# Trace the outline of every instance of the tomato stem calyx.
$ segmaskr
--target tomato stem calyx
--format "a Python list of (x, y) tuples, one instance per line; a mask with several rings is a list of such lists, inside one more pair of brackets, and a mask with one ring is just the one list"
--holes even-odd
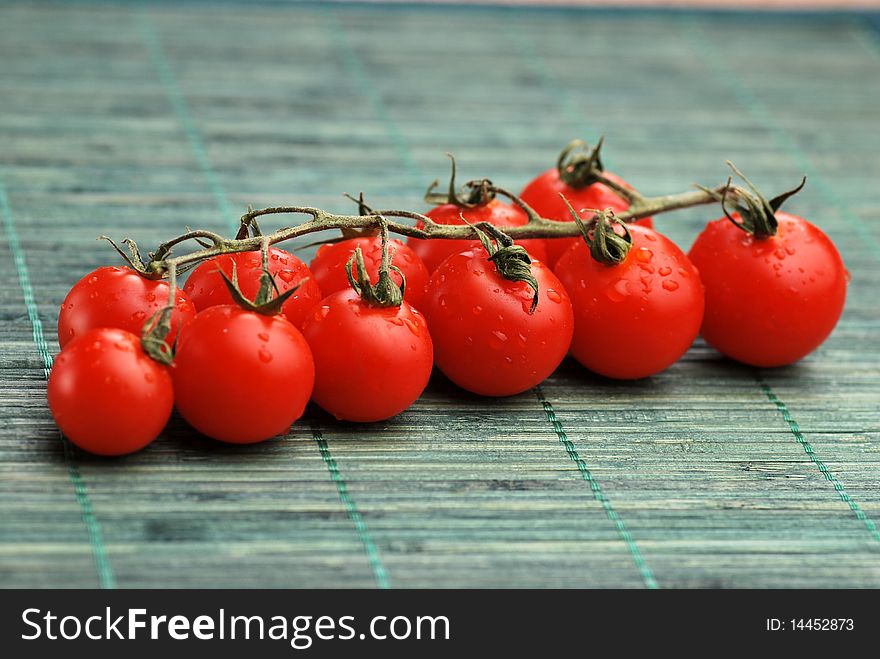
[(272, 316), (279, 314), (285, 302), (294, 295), (306, 279), (301, 280), (297, 285), (282, 293), (278, 287), (274, 275), (269, 271), (268, 258), (269, 241), (264, 237), (261, 241), (262, 271), (260, 278), (260, 285), (254, 301), (248, 299), (241, 290), (238, 283), (236, 262), (232, 260), (232, 275), (230, 279), (221, 268), (219, 272), (235, 303), (243, 308), (263, 315)]
[[(391, 264), (392, 254), (388, 237), (388, 224), (384, 217), (380, 216), (379, 223), (381, 239), (382, 259), (376, 284), (372, 284), (366, 267), (361, 249), (357, 247), (346, 263), (346, 273), (351, 286), (360, 297), (369, 305), (379, 307), (399, 307), (403, 302), (406, 284), (405, 276), (399, 268)], [(401, 286), (397, 285), (391, 277), (392, 271), (397, 273), (401, 279)], [(356, 274), (352, 272), (354, 266)]]
[[(623, 262), (631, 249), (633, 242), (631, 233), (625, 222), (614, 214), (613, 209), (595, 210), (593, 218), (586, 225), (564, 195), (560, 193), (590, 250), (592, 258), (601, 263), (608, 265), (616, 265)], [(617, 233), (614, 229), (615, 224), (623, 229), (623, 235)]]
[[(482, 222), (472, 226), (474, 232), (488, 255), (488, 260), (494, 264), (498, 273), (506, 279), (516, 282), (522, 281), (528, 284), (533, 291), (533, 296), (529, 313), (533, 314), (539, 302), (539, 285), (531, 270), (531, 258), (523, 247), (515, 244), (512, 238), (490, 223)], [(460, 218), (467, 224), (463, 214)]]
[(495, 198), (495, 189), (490, 180), (485, 178), (468, 181), (459, 189), (456, 188), (456, 162), (454, 156), (450, 153), (446, 153), (451, 162), (451, 173), (448, 188), (445, 192), (438, 192), (434, 191), (441, 185), (439, 180), (434, 180), (425, 193), (424, 200), (427, 204), (436, 205), (451, 204), (461, 208), (473, 208), (486, 205)]
[[(759, 190), (730, 160), (726, 162), (734, 173), (746, 183), (747, 188), (732, 184), (732, 177), (728, 178), (727, 185), (720, 191), (711, 191), (700, 186), (702, 190), (712, 193), (720, 203), (725, 216), (738, 228), (760, 240), (766, 239), (775, 235), (779, 226), (775, 214), (785, 201), (802, 190), (806, 183), (806, 176), (803, 177), (799, 185), (769, 200)], [(732, 202), (739, 219), (735, 218), (728, 209), (728, 202)]]
[(590, 147), (585, 141), (578, 139), (573, 140), (566, 145), (560, 153), (557, 162), (557, 169), (560, 179), (571, 188), (579, 189), (588, 187), (600, 181), (604, 168), (601, 158), (601, 151), (604, 141), (604, 137), (600, 137), (595, 147)]

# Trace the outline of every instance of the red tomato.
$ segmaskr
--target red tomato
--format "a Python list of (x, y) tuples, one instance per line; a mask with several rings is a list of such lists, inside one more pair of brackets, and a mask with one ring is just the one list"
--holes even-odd
[[(541, 174), (527, 185), (519, 196), (540, 215), (547, 219), (564, 222), (574, 221), (564, 200), (560, 197), (560, 193), (564, 194), (573, 207), (579, 211), (583, 209), (604, 210), (611, 207), (616, 213), (628, 209), (629, 203), (601, 182), (582, 188), (573, 188), (561, 180), (558, 170), (554, 168)], [(547, 264), (554, 269), (560, 257), (572, 245), (578, 242), (583, 242), (580, 237), (545, 240), (547, 259)], [(609, 172), (604, 172), (604, 176), (626, 187), (632, 187), (619, 177)], [(653, 228), (653, 219), (649, 217), (632, 222), (643, 226)]]
[[(818, 228), (800, 217), (777, 211), (778, 230), (775, 236), (760, 240), (736, 227), (727, 218), (711, 221), (698, 237), (690, 251), (690, 258), (699, 269), (706, 289), (706, 313), (701, 332), (706, 341), (728, 357), (758, 367), (775, 367), (795, 362), (816, 349), (828, 336), (836, 325), (844, 307), (848, 277), (843, 261), (831, 240)], [(741, 221), (737, 213), (732, 218)]]
[(533, 314), (529, 313), (534, 293), (527, 283), (509, 281), (500, 275), (482, 247), (477, 247), (447, 258), (431, 277), (425, 302), (425, 311), (434, 340), (436, 364), (452, 381), (468, 391), (487, 396), (507, 396), (522, 392), (540, 383), (554, 371), (568, 351), (573, 329), (572, 309), (567, 292), (553, 273), (539, 261), (533, 262), (530, 268), (539, 286), (539, 302)]
[(398, 307), (375, 307), (362, 300), (353, 289), (332, 293), (316, 308), (303, 324), (303, 333), (311, 348), (315, 359), (316, 377), (313, 398), (318, 405), (339, 419), (360, 422), (371, 422), (387, 419), (405, 410), (420, 396), (427, 384), (432, 370), (433, 356), (432, 341), (424, 317), (405, 301)]
[[(520, 226), (527, 223), (528, 217), (519, 207), (494, 199), (487, 204), (465, 209), (453, 204), (443, 204), (429, 211), (425, 214), (440, 225), (460, 225), (464, 224), (460, 217), (462, 213), (469, 223), (488, 222), (498, 227), (513, 226)], [(429, 272), (433, 272), (447, 257), (475, 247), (481, 247), (479, 240), (452, 240), (432, 239), (428, 240), (409, 238), (407, 243), (422, 260), (427, 267)], [(539, 261), (546, 261), (545, 241), (540, 239), (527, 239), (516, 242), (525, 248), (532, 258)], [(418, 227), (423, 226), (417, 222)]]
[[(310, 264), (310, 268), (318, 285), (325, 296), (335, 292), (350, 289), (350, 284), (345, 271), (345, 266), (357, 247), (361, 248), (368, 274), (373, 282), (377, 280), (382, 258), (381, 237), (361, 237), (321, 246)], [(406, 282), (404, 300), (417, 307), (424, 295), (429, 273), (425, 265), (412, 249), (397, 239), (391, 241), (392, 257), (392, 264), (402, 271)], [(392, 271), (392, 279), (399, 286), (401, 282), (400, 274)], [(352, 265), (352, 274), (356, 272), (354, 263)]]
[(155, 439), (167, 423), (173, 407), (172, 380), (167, 367), (153, 360), (142, 351), (139, 338), (130, 332), (115, 328), (97, 328), (89, 331), (73, 340), (56, 359), (48, 381), (48, 403), (54, 418), (62, 433), (81, 449), (100, 455), (115, 456), (131, 453), (141, 449)]
[(646, 377), (664, 370), (684, 354), (697, 336), (704, 313), (704, 298), (699, 273), (684, 253), (666, 237), (644, 226), (628, 225), (634, 242), (624, 261), (616, 265), (606, 265), (592, 258), (588, 247), (582, 239), (567, 250), (557, 263), (556, 272), (570, 294), (574, 311), (575, 329), (571, 349), (572, 355), (583, 365), (593, 371), (611, 378), (634, 379)]
[(256, 443), (287, 432), (293, 422), (301, 417), (311, 394), (314, 380), (314, 365), (308, 345), (298, 330), (281, 316), (266, 316), (231, 305), (220, 305), (203, 310), (181, 332), (172, 372), (175, 388), (177, 409), (188, 423), (207, 436), (230, 443)]
[[(232, 264), (235, 263), (239, 287), (247, 299), (254, 299), (259, 289), (262, 270), (262, 258), (259, 250), (220, 256), (204, 262), (191, 273), (184, 289), (199, 312), (213, 306), (235, 304), (220, 273), (221, 268), (228, 278), (232, 277)], [(279, 292), (283, 293), (306, 279), (294, 295), (284, 303), (282, 312), (291, 323), (298, 326), (313, 307), (322, 297), (320, 288), (306, 265), (294, 255), (279, 248), (269, 247), (269, 271), (275, 276)]]
[[(58, 339), (62, 350), (73, 339), (93, 329), (100, 328), (120, 328), (139, 336), (146, 321), (167, 304), (169, 297), (169, 285), (166, 281), (146, 279), (129, 267), (100, 267), (86, 276), (73, 286), (61, 306), (58, 324)], [(180, 326), (195, 317), (196, 309), (185, 293), (178, 291), (171, 322), (171, 331), (165, 340), (172, 346)]]

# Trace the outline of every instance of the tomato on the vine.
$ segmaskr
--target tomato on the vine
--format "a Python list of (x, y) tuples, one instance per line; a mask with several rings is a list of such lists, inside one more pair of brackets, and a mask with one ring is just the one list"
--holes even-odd
[[(452, 203), (442, 204), (428, 211), (426, 215), (438, 224), (449, 225), (463, 225), (462, 215), (471, 224), (486, 222), (498, 227), (522, 226), (528, 222), (528, 217), (522, 209), (514, 205), (505, 203), (497, 199), (493, 199), (484, 204), (469, 208), (464, 208)], [(447, 257), (481, 245), (478, 240), (430, 240), (409, 238), (407, 244), (422, 260), (430, 272), (434, 271)], [(536, 260), (545, 262), (547, 253), (544, 240), (536, 239), (517, 241)], [(422, 224), (417, 222), (416, 227), (422, 228)]]
[(286, 432), (303, 413), (312, 391), (314, 379), (314, 365), (308, 345), (300, 332), (281, 315), (269, 316), (231, 305), (220, 305), (207, 308), (182, 329), (172, 369), (177, 410), (189, 424), (207, 436), (230, 443), (256, 443)]
[(97, 328), (89, 331), (72, 340), (56, 359), (48, 381), (48, 403), (53, 416), (62, 433), (83, 450), (100, 455), (115, 456), (127, 454), (141, 449), (155, 439), (165, 426), (171, 414), (174, 398), (171, 378), (166, 367), (146, 355), (137, 336), (119, 328)]
[(304, 323), (302, 330), (315, 358), (316, 377), (313, 399), (319, 406), (339, 419), (358, 422), (372, 422), (390, 418), (405, 410), (421, 395), (429, 380), (433, 362), (432, 341), (424, 317), (405, 300), (398, 306), (376, 306), (363, 299), (354, 289), (333, 293), (322, 301)]
[[(131, 268), (119, 266), (99, 267), (81, 279), (70, 290), (61, 306), (58, 323), (58, 340), (62, 349), (74, 339), (93, 329), (104, 328), (119, 328), (140, 336), (143, 325), (168, 303), (170, 291), (167, 281), (146, 279)], [(178, 291), (175, 296), (175, 306), (171, 319), (171, 330), (165, 340), (172, 346), (180, 326), (196, 316), (196, 308), (184, 292)]]
[[(629, 184), (617, 175), (603, 170), (598, 152), (601, 144), (585, 154), (574, 152), (580, 148), (586, 148), (585, 144), (575, 141), (563, 150), (556, 167), (545, 171), (527, 184), (520, 194), (521, 198), (543, 218), (563, 222), (574, 222), (561, 193), (577, 211), (610, 209), (615, 212), (621, 212), (629, 208), (629, 202), (603, 183), (593, 181), (592, 176), (597, 171), (606, 178), (623, 187), (631, 189)], [(566, 249), (582, 239), (575, 237), (544, 240), (548, 265), (553, 269)], [(632, 223), (653, 228), (653, 218), (645, 217)]]
[(539, 261), (531, 262), (530, 272), (537, 290), (537, 306), (533, 306), (536, 292), (526, 280), (512, 281), (499, 272), (500, 262), (490, 260), (485, 248), (478, 246), (448, 257), (432, 274), (424, 307), (434, 340), (436, 364), (449, 379), (468, 391), (487, 396), (506, 396), (520, 393), (542, 382), (557, 368), (568, 351), (573, 331), (572, 308), (566, 290), (549, 268)]
[[(259, 290), (262, 271), (262, 258), (259, 250), (218, 256), (202, 263), (190, 275), (184, 288), (198, 311), (202, 311), (213, 306), (233, 304), (233, 299), (221, 275), (221, 270), (231, 279), (234, 265), (240, 290), (247, 298), (253, 298)], [(300, 284), (296, 292), (284, 304), (282, 312), (292, 324), (298, 326), (322, 296), (320, 288), (309, 269), (299, 258), (282, 249), (271, 247), (269, 251), (269, 270), (275, 277), (275, 282), (281, 294)]]
[[(357, 248), (361, 249), (367, 270), (372, 280), (376, 281), (382, 260), (382, 249), (381, 236), (359, 237), (321, 246), (309, 267), (323, 294), (327, 296), (338, 291), (348, 290), (350, 286), (346, 270), (346, 264)], [(405, 279), (405, 300), (414, 306), (418, 306), (424, 296), (429, 274), (427, 267), (411, 248), (399, 240), (390, 240), (390, 245), (393, 252), (391, 264), (400, 269)], [(399, 273), (392, 271), (391, 277), (398, 286), (403, 282)]]
[[(572, 356), (588, 369), (605, 376), (620, 379), (638, 379), (660, 372), (678, 360), (692, 344), (698, 333), (704, 310), (704, 298), (699, 272), (684, 253), (669, 239), (652, 229), (637, 225), (628, 225), (632, 245), (620, 263), (607, 265), (593, 257), (590, 248), (582, 238), (564, 253), (557, 264), (555, 271), (571, 296), (575, 327), (571, 348)], [(602, 230), (613, 231), (603, 218)]]
[(706, 341), (725, 355), (738, 361), (760, 367), (773, 367), (793, 363), (815, 350), (830, 334), (840, 317), (844, 306), (849, 275), (835, 246), (825, 233), (803, 218), (783, 212), (775, 212), (776, 233), (762, 238), (749, 234), (733, 223), (744, 224), (739, 213), (710, 222), (697, 238), (689, 253), (691, 259), (699, 269), (706, 291), (706, 312), (701, 331)]

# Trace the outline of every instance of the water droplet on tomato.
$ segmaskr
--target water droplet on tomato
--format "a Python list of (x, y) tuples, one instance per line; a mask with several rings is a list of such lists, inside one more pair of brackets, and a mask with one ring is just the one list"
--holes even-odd
[(795, 248), (790, 246), (786, 246), (785, 248), (785, 252), (789, 255), (794, 255), (796, 252)]
[(131, 345), (129, 342), (120, 340), (114, 343), (114, 347), (119, 350), (125, 352), (131, 352)]
[(655, 242), (657, 240), (656, 236), (650, 233), (647, 233), (643, 235), (645, 239), (651, 242)]
[(92, 299), (97, 299), (99, 295), (100, 294), (96, 291), (92, 291), (89, 295), (89, 298)]
[(612, 287), (606, 288), (605, 293), (609, 300), (615, 302), (619, 302), (625, 299), (628, 294), (628, 281), (620, 278)]
[(321, 321), (326, 318), (330, 311), (330, 307), (327, 305), (323, 305), (315, 311), (313, 316), (316, 321)]
[(683, 268), (679, 268), (678, 271), (679, 275), (686, 278), (690, 276), (690, 274), (687, 269)]
[(470, 336), (466, 336), (465, 339), (465, 344), (470, 346), (471, 345), (473, 344), (473, 338)]
[(663, 266), (659, 268), (658, 273), (662, 276), (668, 276), (672, 271), (671, 267), (665, 266)]
[(643, 263), (647, 263), (651, 261), (653, 257), (653, 252), (649, 249), (645, 247), (641, 247), (636, 250), (635, 255), (636, 260)]
[(511, 365), (513, 364), (513, 360), (512, 357), (508, 356), (505, 356), (504, 359), (506, 365)]
[(258, 349), (258, 357), (260, 361), (264, 363), (268, 363), (272, 361), (273, 355), (269, 351), (264, 348)]
[(289, 283), (293, 282), (296, 278), (296, 273), (290, 270), (282, 270), (277, 273), (278, 278), (285, 282), (285, 283)]
[(396, 326), (403, 326), (404, 322), (402, 319), (395, 317), (386, 317), (385, 320), (389, 323)]
[(508, 338), (506, 334), (500, 331), (495, 330), (491, 332), (489, 339), (489, 346), (494, 349), (497, 350), (504, 348)]
[(522, 346), (526, 346), (527, 340), (526, 336), (521, 333), (518, 333), (517, 338), (519, 342)]
[(144, 374), (144, 380), (148, 383), (152, 383), (155, 381), (155, 377), (153, 373), (147, 370)]
[(273, 253), (271, 254), (270, 255), (270, 259), (274, 261), (277, 261), (279, 257), (277, 253)]
[(852, 281), (852, 277), (851, 273), (848, 269), (844, 269), (844, 274), (845, 280), (847, 284), (851, 282)]
[(98, 279), (98, 277), (96, 276), (91, 276), (90, 278), (89, 276), (88, 282), (89, 284), (93, 284), (97, 283)]
[(562, 296), (556, 291), (552, 289), (547, 289), (547, 297), (552, 301), (556, 303), (562, 303)]
[(475, 316), (481, 314), (483, 310), (481, 306), (480, 305), (476, 305), (472, 308), (472, 312)]
[(582, 279), (579, 282), (579, 287), (582, 289), (586, 289), (587, 285), (586, 280)]
[(654, 267), (651, 265), (647, 263), (638, 263), (639, 267), (644, 271), (650, 274), (654, 274)]
[(131, 315), (131, 318), (133, 321), (140, 322), (144, 321), (146, 318), (146, 314), (143, 310), (138, 310)]
[(662, 281), (662, 286), (665, 290), (670, 291), (674, 291), (679, 288), (679, 284), (674, 280), (667, 280)]
[(778, 248), (774, 251), (774, 255), (777, 259), (781, 260), (785, 259), (786, 255), (786, 251), (780, 248)]
[(259, 339), (265, 342), (268, 342), (270, 337), (268, 333), (262, 332), (261, 332), (257, 334), (257, 335)]
[(416, 336), (420, 336), (421, 330), (418, 324), (412, 320), (407, 318), (408, 319), (404, 319), (404, 323), (411, 333)]
[(155, 293), (151, 292), (146, 295), (146, 297), (147, 301), (152, 302), (156, 301), (156, 297)]

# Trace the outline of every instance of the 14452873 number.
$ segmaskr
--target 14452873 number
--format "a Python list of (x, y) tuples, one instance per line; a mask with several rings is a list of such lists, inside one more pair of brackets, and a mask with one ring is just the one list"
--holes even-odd
[(796, 631), (850, 631), (854, 630), (854, 620), (850, 618), (795, 618), (787, 620), (782, 620), (775, 618), (766, 619), (766, 629), (769, 631), (783, 631), (787, 630)]

